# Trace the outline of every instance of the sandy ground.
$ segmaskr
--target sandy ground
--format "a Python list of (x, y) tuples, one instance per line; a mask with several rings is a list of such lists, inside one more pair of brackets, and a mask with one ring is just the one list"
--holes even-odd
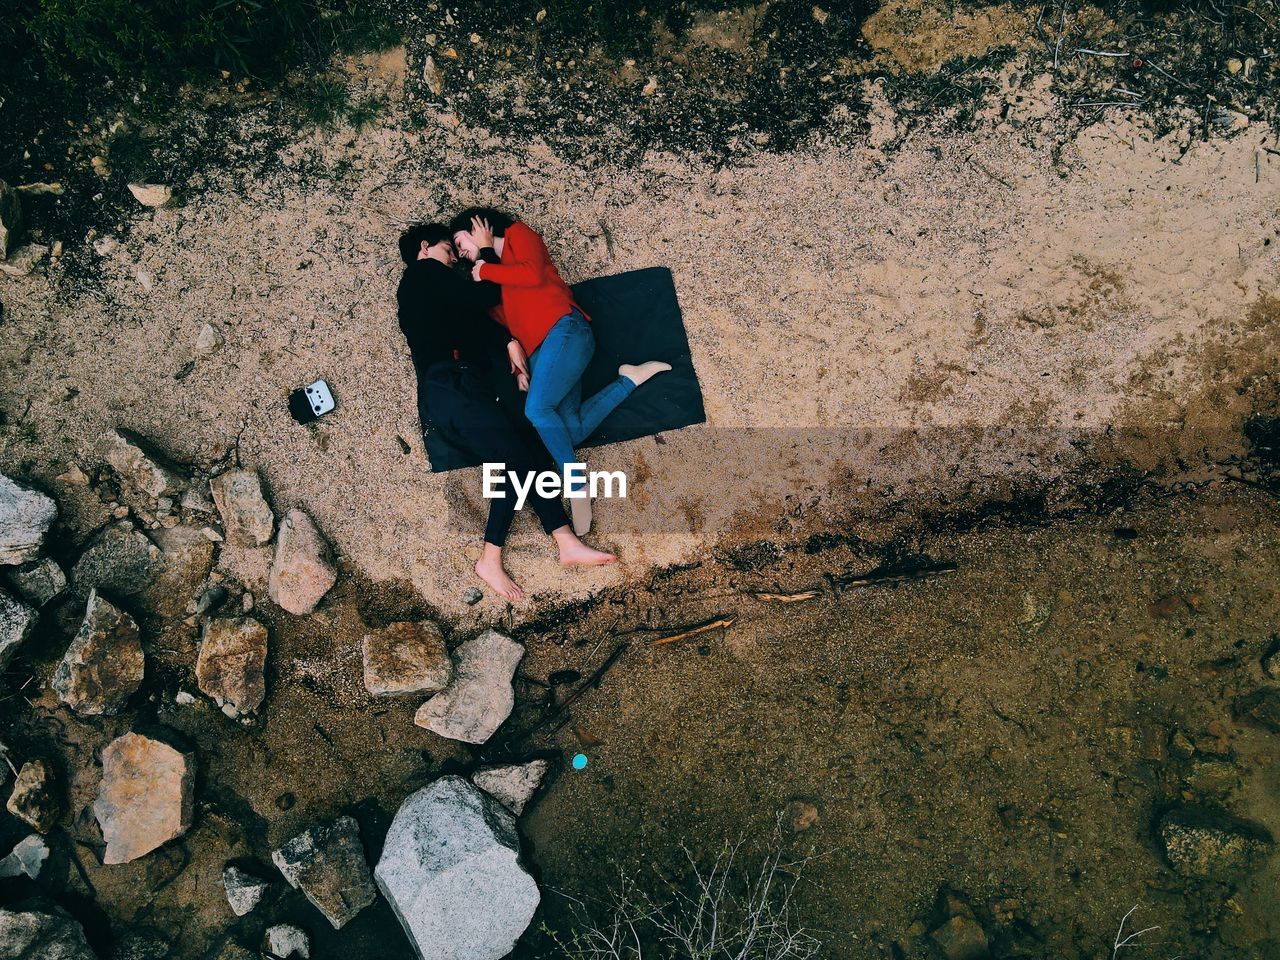
[[(853, 148), (815, 139), (807, 150), (723, 169), (665, 154), (625, 170), (593, 157), (580, 166), (536, 144), (503, 144), (448, 117), (414, 130), (394, 111), (373, 128), (312, 133), (283, 147), (284, 169), (237, 193), (221, 175), (175, 186), (184, 202), (167, 210), (142, 211), (96, 267), (97, 288), (75, 294), (59, 286), (59, 272), (0, 281), (7, 316), (0, 345), (0, 405), (21, 428), (0, 433), (0, 460), (60, 496), (58, 477), (72, 461), (91, 468), (97, 437), (115, 425), (135, 429), (181, 460), (208, 467), (238, 443), (240, 461), (261, 470), (276, 508), (306, 508), (353, 568), (372, 581), (407, 581), (446, 616), (492, 618), (503, 610), (492, 598), (469, 614), (463, 604), (481, 515), (478, 472), (430, 475), (418, 435), (412, 368), (395, 319), (396, 237), (402, 223), (445, 216), (472, 200), (507, 206), (542, 231), (569, 281), (661, 263), (672, 266), (707, 407), (707, 425), (591, 452), (590, 466), (630, 472), (632, 498), (599, 504), (594, 543), (619, 551), (617, 568), (564, 575), (532, 520), (521, 519), (512, 540), (510, 569), (542, 601), (574, 599), (734, 541), (788, 537), (831, 521), (883, 516), (907, 503), (924, 507), (1068, 479), (1100, 456), (1171, 475), (1239, 452), (1238, 425), (1254, 404), (1255, 373), (1274, 368), (1277, 249), (1276, 158), (1254, 152), (1264, 129), (1206, 143), (1152, 142), (1129, 123), (1100, 121), (1060, 154), (1052, 146), (1053, 112), (1037, 84), (1009, 70), (1011, 116), (971, 136), (914, 134), (890, 156), (878, 147), (904, 132), (882, 103), (869, 142)], [(292, 424), (283, 402), (289, 390), (322, 376), (334, 387), (339, 410), (309, 429)], [(177, 380), (205, 321), (225, 331), (226, 347)], [(222, 566), (261, 590), (266, 558), (224, 551)], [(104, 519), (88, 508), (69, 516), (74, 539)]]

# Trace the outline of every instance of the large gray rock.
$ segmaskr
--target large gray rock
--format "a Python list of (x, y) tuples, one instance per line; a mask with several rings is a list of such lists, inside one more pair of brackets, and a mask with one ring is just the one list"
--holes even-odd
[(91, 590), (97, 590), (122, 600), (137, 599), (144, 602), (148, 591), (164, 571), (164, 559), (160, 548), (128, 520), (114, 523), (102, 530), (76, 561), (71, 570), (72, 598), (86, 597)]
[(472, 782), (501, 803), (514, 814), (519, 816), (538, 789), (550, 768), (552, 762), (547, 759), (537, 759), (524, 763), (486, 767), (476, 771), (472, 776)]
[(146, 854), (186, 832), (192, 821), (195, 766), (193, 757), (164, 742), (131, 732), (114, 740), (102, 751), (103, 776), (93, 809), (107, 844), (102, 863), (109, 865), (129, 862)]
[(483, 744), (510, 715), (515, 703), (512, 679), (524, 652), (524, 646), (496, 631), (490, 630), (460, 645), (455, 652), (456, 672), (448, 687), (422, 705), (415, 715), (414, 723), (447, 738), (474, 744)]
[(453, 665), (439, 628), (430, 621), (394, 623), (366, 635), (362, 641), (364, 682), (367, 690), (375, 696), (404, 694), (431, 694), (444, 689), (453, 676)]
[(519, 863), (519, 840), (513, 814), (487, 794), (458, 776), (443, 778), (407, 797), (395, 816), (373, 875), (422, 960), (497, 960), (507, 955), (530, 923), (540, 899), (537, 884)]
[(182, 616), (191, 597), (205, 581), (212, 566), (216, 548), (198, 528), (183, 526), (153, 531), (154, 542), (128, 521), (121, 521), (106, 528), (83, 553), (72, 568), (72, 597), (82, 597), (93, 588), (122, 600), (131, 600), (165, 618)]
[(0, 670), (4, 669), (21, 644), (30, 634), (35, 624), (37, 616), (34, 610), (0, 590)]
[(274, 532), (274, 515), (263, 494), (260, 480), (256, 471), (237, 469), (225, 472), (213, 478), (210, 483), (213, 500), (222, 518), (225, 537), (228, 543), (241, 546), (260, 546), (269, 542)]
[(118, 713), (143, 681), (145, 662), (137, 625), (131, 617), (98, 595), (96, 591), (91, 591), (87, 603), (85, 618), (53, 675), (51, 686), (62, 701), (82, 715), (112, 715)]
[(270, 598), (287, 612), (299, 615), (310, 613), (337, 580), (337, 573), (331, 549), (307, 514), (295, 509), (288, 512), (281, 524), (268, 584)]
[(25, 600), (36, 608), (42, 607), (64, 590), (67, 584), (66, 576), (56, 561), (49, 557), (43, 557), (9, 570), (7, 579), (15, 591)]
[(1232, 879), (1247, 871), (1269, 853), (1273, 845), (1272, 838), (1264, 827), (1221, 812), (1197, 807), (1184, 807), (1167, 812), (1159, 821), (1158, 832), (1168, 860), (1173, 869), (1184, 876), (1200, 879), (1224, 881)]
[(23, 487), (7, 477), (0, 474), (0, 565), (16, 565), (36, 560), (48, 530), (57, 515), (57, 506), (53, 500), (40, 492)]
[(313, 826), (290, 840), (272, 854), (273, 862), (291, 885), (302, 891), (307, 898), (329, 921), (335, 929), (339, 929), (375, 900), (376, 894), (365, 856), (357, 822), (351, 816), (343, 816), (330, 823)]
[(253, 713), (265, 699), (265, 667), (268, 638), (267, 629), (251, 617), (211, 618), (205, 625), (196, 667), (197, 682), (202, 692), (209, 696), (230, 715)]
[(37, 758), (25, 763), (17, 775), (13, 790), (6, 804), (7, 810), (41, 834), (46, 834), (57, 822), (63, 806), (52, 767), (47, 760)]
[(4, 181), (0, 181), (0, 261), (7, 259), (15, 250), (23, 228), (23, 211), (20, 197), (17, 191)]
[(79, 923), (63, 910), (50, 902), (42, 900), (23, 901), (0, 911), (0, 944), (4, 951), (2, 956), (19, 960), (98, 960), (89, 946)]
[(139, 436), (127, 430), (115, 430), (105, 435), (102, 441), (102, 457), (122, 480), (121, 494), (126, 503), (149, 509), (161, 497), (178, 497), (188, 484), (182, 473)]

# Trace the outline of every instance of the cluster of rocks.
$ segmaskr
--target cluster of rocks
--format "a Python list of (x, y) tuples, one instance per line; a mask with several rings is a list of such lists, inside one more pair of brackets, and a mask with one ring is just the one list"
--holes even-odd
[[(517, 821), (551, 769), (550, 759), (534, 759), (527, 762), (484, 766), (473, 772), (470, 780), (447, 775), (406, 798), (395, 817), (373, 876), (421, 957), (499, 958), (506, 955), (529, 924), (541, 898), (536, 883), (522, 866)], [(466, 641), (450, 653), (438, 628), (428, 621), (394, 623), (366, 635), (363, 641), (364, 681), (369, 692), (376, 696), (430, 695), (416, 713), (414, 723), (447, 738), (474, 745), (485, 744), (508, 718), (515, 704), (513, 677), (525, 651), (519, 643), (492, 629)]]
[[(113, 516), (64, 571), (43, 547), (59, 512), (50, 497), (0, 476), (0, 667), (23, 645), (49, 608), (78, 618), (78, 625), (48, 684), (58, 700), (82, 719), (125, 715), (136, 701), (147, 675), (150, 625), (183, 617), (200, 639), (193, 669), (196, 687), (230, 717), (250, 721), (265, 705), (269, 630), (251, 614), (253, 596), (244, 590), (233, 610), (231, 585), (213, 571), (221, 548), (269, 549), (274, 540), (267, 591), (280, 610), (299, 616), (311, 613), (338, 580), (332, 551), (306, 513), (292, 509), (277, 520), (255, 471), (232, 468), (203, 482), (170, 462), (134, 434), (114, 430), (100, 444), (103, 467), (93, 479), (74, 467), (63, 480), (93, 486)], [(338, 930), (383, 895), (421, 957), (499, 958), (506, 955), (529, 924), (540, 900), (537, 884), (523, 865), (517, 822), (551, 769), (550, 759), (475, 768), (470, 777), (446, 776), (408, 796), (397, 811), (378, 862), (367, 860), (358, 822), (351, 815), (312, 825), (271, 852), (275, 881), (260, 863), (227, 862), (222, 879), (230, 912), (239, 918), (257, 910), (280, 880), (298, 891)], [(373, 697), (422, 697), (414, 722), (446, 738), (481, 746), (505, 723), (515, 705), (514, 674), (525, 653), (522, 645), (496, 631), (483, 632), (450, 651), (439, 628), (429, 621), (391, 622), (363, 639), (363, 682)], [(102, 776), (92, 810), (105, 842), (104, 865), (132, 862), (185, 835), (194, 821), (197, 756), (176, 734), (130, 729), (102, 749)], [(6, 806), (35, 832), (0, 862), (0, 874), (37, 876), (49, 852), (43, 838), (67, 815), (66, 786), (49, 758), (24, 762)], [(53, 905), (33, 901), (0, 913), (0, 929), (22, 930), (35, 951), (57, 948), (74, 957), (84, 939), (77, 922)], [(275, 924), (254, 949), (278, 957), (311, 955), (307, 932), (288, 924)]]
[[(57, 259), (63, 255), (63, 241), (55, 240), (49, 244), (35, 242), (28, 237), (27, 220), (24, 212), (22, 194), (62, 194), (65, 188), (61, 182), (38, 182), (19, 185), (16, 189), (0, 179), (0, 272), (15, 277), (28, 276), (47, 259)], [(127, 188), (140, 205), (150, 208), (158, 208), (167, 205), (173, 197), (172, 188), (165, 184), (129, 183)], [(107, 170), (105, 162), (101, 157), (93, 157), (93, 168), (104, 176)], [(116, 244), (99, 241), (93, 245), (99, 254), (105, 254)], [(150, 289), (149, 276), (141, 270), (139, 280), (146, 289)]]

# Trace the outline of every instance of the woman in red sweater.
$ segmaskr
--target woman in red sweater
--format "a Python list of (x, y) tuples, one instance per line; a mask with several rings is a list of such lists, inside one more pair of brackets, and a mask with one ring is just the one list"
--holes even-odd
[[(586, 438), (636, 387), (672, 366), (662, 361), (620, 365), (616, 379), (590, 398), (583, 400), (581, 378), (595, 351), (595, 340), (587, 318), (551, 260), (544, 239), (527, 225), (490, 208), (475, 208), (461, 212), (450, 224), (458, 253), (474, 262), (473, 279), (492, 281), (501, 287), (503, 321), (528, 358), (526, 414), (563, 473), (567, 465), (581, 463), (574, 454), (574, 446)], [(580, 536), (589, 531), (591, 520), (590, 498), (584, 483), (567, 493), (575, 532)]]

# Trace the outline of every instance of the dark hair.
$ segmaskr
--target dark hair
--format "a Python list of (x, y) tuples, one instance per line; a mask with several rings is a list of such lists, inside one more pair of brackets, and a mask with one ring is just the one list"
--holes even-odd
[(458, 231), (470, 231), (472, 218), (476, 216), (486, 219), (492, 228), (495, 238), (504, 236), (507, 228), (517, 221), (507, 214), (493, 208), (481, 207), (471, 207), (462, 211), (452, 218), (449, 224), (450, 238)]
[(411, 264), (416, 260), (424, 242), (430, 247), (443, 241), (452, 242), (452, 231), (443, 224), (439, 223), (415, 224), (406, 230), (399, 238), (399, 247), (402, 258), (406, 264)]

